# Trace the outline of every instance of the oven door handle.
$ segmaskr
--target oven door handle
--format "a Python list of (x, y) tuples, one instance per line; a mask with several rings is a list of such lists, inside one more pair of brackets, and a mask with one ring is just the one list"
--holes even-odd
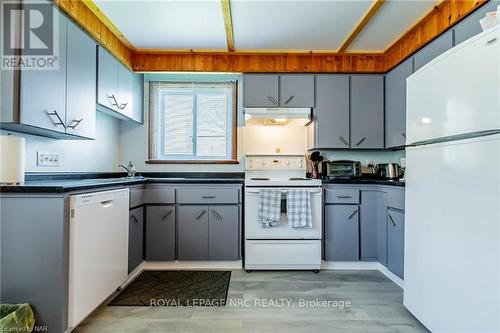
[[(309, 191), (310, 194), (315, 194), (322, 193), (322, 192), (321, 188), (320, 190), (314, 191)], [(246, 193), (253, 194), (260, 194), (260, 191), (246, 191)], [(287, 191), (286, 190), (282, 190), (281, 193), (287, 193)]]

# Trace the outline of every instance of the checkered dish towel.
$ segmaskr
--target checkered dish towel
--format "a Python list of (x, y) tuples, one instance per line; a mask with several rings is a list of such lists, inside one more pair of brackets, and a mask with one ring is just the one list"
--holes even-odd
[(259, 196), (259, 220), (262, 226), (267, 228), (268, 227), (278, 226), (280, 224), (281, 206), (281, 189), (261, 189)]
[(289, 226), (295, 228), (312, 228), (312, 221), (311, 208), (310, 195), (309, 190), (301, 189), (287, 189), (287, 218)]

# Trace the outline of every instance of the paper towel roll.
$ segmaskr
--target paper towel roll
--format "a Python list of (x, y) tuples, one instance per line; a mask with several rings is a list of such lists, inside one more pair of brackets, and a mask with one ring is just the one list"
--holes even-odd
[(25, 138), (8, 135), (2, 135), (0, 138), (0, 183), (20, 183), (24, 182), (25, 176)]

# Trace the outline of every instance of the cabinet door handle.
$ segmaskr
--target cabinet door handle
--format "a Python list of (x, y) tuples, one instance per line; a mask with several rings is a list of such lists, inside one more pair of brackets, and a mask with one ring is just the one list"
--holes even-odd
[(214, 199), (217, 197), (214, 195), (210, 195), (206, 196), (202, 196), (202, 199)]
[(285, 103), (285, 105), (289, 103), (294, 97), (294, 95), (293, 95), (287, 99)]
[(487, 41), (486, 44), (488, 46), (494, 44), (496, 42), (497, 42), (498, 39), (497, 38), (493, 38), (493, 39)]
[(172, 210), (169, 210), (166, 215), (162, 217), (162, 221), (166, 220), (171, 214), (172, 212)]
[(406, 139), (406, 135), (403, 131), (401, 134), (401, 136), (405, 139)]
[(387, 212), (388, 222), (389, 222), (394, 226), (392, 227), (396, 227), (396, 225), (392, 217), (389, 212)]
[(348, 216), (348, 219), (350, 219), (357, 213), (359, 208), (355, 208)]
[(77, 120), (75, 119), (70, 122), (69, 125), (66, 125), (67, 128), (75, 129), (76, 127), (77, 126), (82, 122), (83, 118), (81, 118)]
[(358, 146), (365, 141), (366, 137), (363, 137), (361, 140), (356, 143), (356, 146)]
[(221, 214), (215, 210), (213, 209), (211, 209), (211, 211), (219, 220), (223, 220), (223, 218)]
[(204, 210), (197, 216), (196, 220), (199, 220), (206, 212), (206, 210)]
[(114, 94), (110, 94), (112, 95), (108, 95), (108, 98), (112, 99), (111, 100), (111, 105), (115, 106), (119, 108), (119, 105)]
[(134, 224), (135, 223), (139, 223), (139, 222), (135, 215), (132, 215), (131, 218)]
[(125, 108), (128, 104), (127, 102), (125, 103), (120, 104), (120, 106), (118, 107), (120, 110), (124, 110)]
[(339, 136), (339, 140), (343, 143), (345, 143), (343, 144), (347, 146), (350, 144), (341, 136)]
[(267, 96), (270, 101), (274, 104), (277, 104), (277, 101), (270, 95), (268, 96)]
[(57, 118), (58, 122), (52, 122), (57, 126), (63, 126), (66, 130), (66, 125), (64, 123), (56, 110), (53, 110), (53, 112), (48, 112), (47, 110), (47, 114), (50, 116), (55, 116)]

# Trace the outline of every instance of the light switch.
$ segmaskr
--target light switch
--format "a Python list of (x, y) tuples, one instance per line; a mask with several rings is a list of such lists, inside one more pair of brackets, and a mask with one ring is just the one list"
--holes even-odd
[(59, 162), (60, 156), (58, 153), (37, 152), (37, 166), (42, 166), (57, 167), (59, 166)]

